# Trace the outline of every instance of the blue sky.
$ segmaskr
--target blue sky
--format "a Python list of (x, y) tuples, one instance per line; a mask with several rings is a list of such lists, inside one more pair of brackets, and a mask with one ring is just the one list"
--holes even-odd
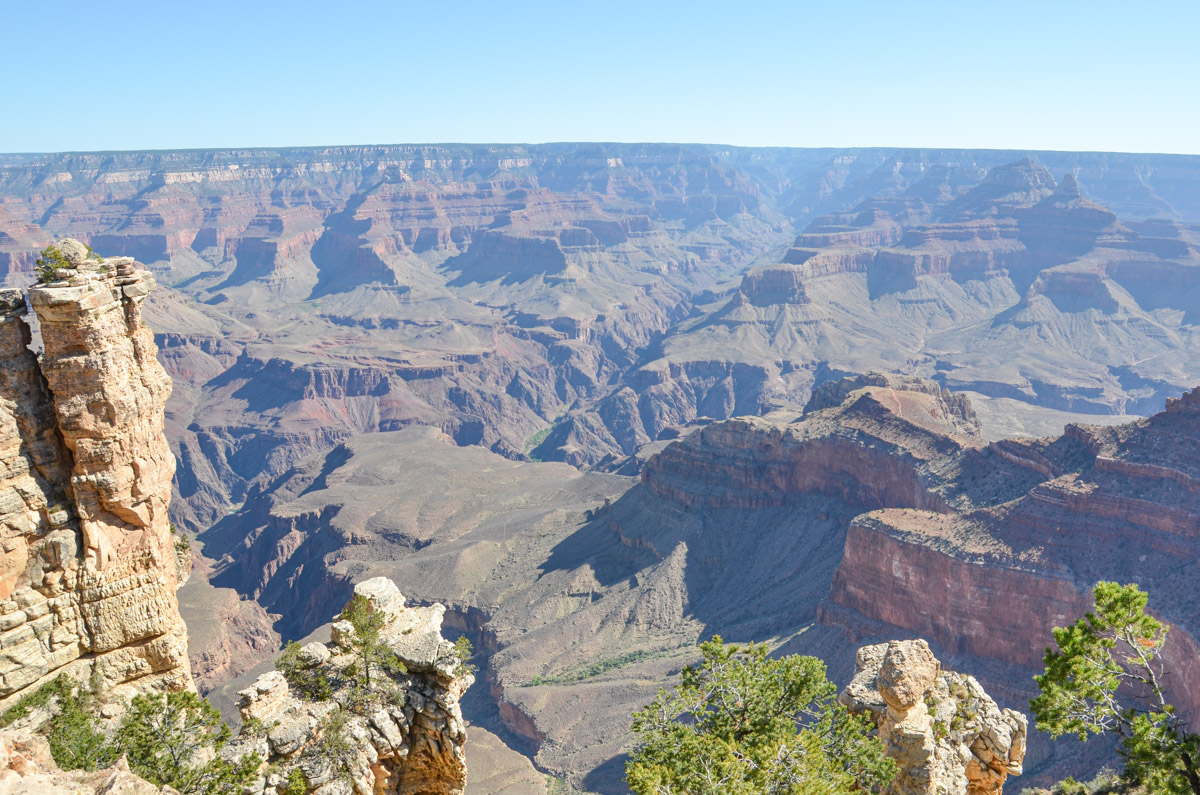
[(519, 2), (257, 2), (0, 0), (0, 152), (418, 142), (671, 141), (748, 145), (981, 147), (1200, 153), (1200, 2), (869, 2)]

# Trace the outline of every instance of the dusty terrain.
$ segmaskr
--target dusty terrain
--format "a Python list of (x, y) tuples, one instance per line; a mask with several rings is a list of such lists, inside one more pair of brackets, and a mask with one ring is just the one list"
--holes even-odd
[(346, 437), (420, 424), (438, 427), (462, 445), (480, 445), (510, 458), (532, 457), (586, 465), (629, 454), (683, 422), (759, 413), (780, 402), (803, 406), (813, 386), (839, 374), (879, 370), (917, 374), (992, 398), (993, 437), (1014, 431), (1054, 432), (1077, 415), (1146, 416), (1200, 379), (1193, 326), (1199, 294), (1200, 159), (1178, 156), (950, 150), (763, 150), (697, 146), (565, 144), (497, 147), (414, 146), (0, 157), (0, 265), (9, 283), (25, 283), (38, 249), (59, 235), (75, 235), (106, 255), (129, 254), (151, 264), (162, 287), (147, 309), (165, 364), (176, 381), (167, 428), (180, 461), (174, 519), (194, 531), (208, 527), (306, 456), (325, 453)]

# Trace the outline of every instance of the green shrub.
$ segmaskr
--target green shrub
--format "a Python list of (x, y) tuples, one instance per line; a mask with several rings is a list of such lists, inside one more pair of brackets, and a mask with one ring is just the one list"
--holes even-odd
[(55, 715), (47, 728), (46, 734), (52, 755), (59, 767), (65, 770), (81, 769), (90, 771), (107, 767), (115, 762), (119, 756), (100, 730), (96, 712), (95, 696), (82, 688), (72, 688), (70, 692), (60, 695)]
[(239, 736), (244, 737), (257, 737), (266, 736), (268, 729), (267, 725), (259, 718), (253, 717), (243, 721), (239, 732)]
[(1103, 770), (1088, 782), (1079, 782), (1072, 777), (1068, 777), (1054, 786), (1050, 789), (1034, 788), (1027, 788), (1022, 790), (1021, 795), (1152, 795), (1140, 787), (1131, 788), (1120, 781), (1120, 777), (1110, 770)]
[(1030, 703), (1037, 727), (1055, 737), (1074, 733), (1081, 741), (1100, 733), (1120, 736), (1124, 784), (1140, 786), (1157, 795), (1200, 794), (1200, 735), (1195, 734), (1168, 701), (1164, 678), (1169, 674), (1163, 650), (1169, 627), (1147, 612), (1148, 595), (1136, 585), (1102, 581), (1093, 587), (1095, 609), (1070, 626), (1055, 628), (1052, 633), (1058, 648), (1045, 650), (1045, 673), (1034, 677), (1040, 692)]
[(64, 675), (60, 675), (53, 680), (44, 684), (34, 691), (21, 696), (16, 703), (11, 706), (0, 715), (0, 727), (6, 727), (25, 717), (34, 710), (47, 705), (55, 697), (70, 693), (75, 687), (74, 682)]
[(469, 638), (464, 635), (459, 637), (454, 644), (454, 650), (459, 662), (455, 670), (455, 676), (460, 678), (473, 673), (477, 670), (475, 665), (470, 662), (474, 655), (474, 651), (473, 646)]
[(65, 258), (60, 248), (51, 244), (43, 250), (36, 261), (35, 272), (38, 283), (48, 283), (56, 280), (55, 271), (60, 268), (71, 268), (71, 264)]
[(358, 750), (348, 730), (348, 717), (344, 709), (337, 708), (327, 715), (320, 727), (320, 736), (314, 747), (314, 758), (329, 770), (335, 779), (351, 780), (353, 767), (358, 755)]
[(605, 658), (557, 675), (546, 676), (536, 675), (528, 682), (520, 686), (529, 686), (569, 684), (587, 680), (625, 666), (665, 655), (669, 651), (661, 651), (653, 652), (645, 650), (637, 650), (609, 658)]
[(110, 766), (124, 753), (134, 773), (159, 786), (171, 786), (184, 795), (213, 795), (237, 791), (254, 779), (263, 760), (255, 754), (246, 754), (234, 763), (221, 758), (218, 753), (228, 742), (232, 733), (213, 706), (194, 692), (136, 696), (130, 703), (111, 743), (100, 729), (96, 706), (102, 679), (98, 665), (94, 668), (90, 688), (81, 687), (63, 674), (22, 697), (0, 716), (0, 726), (7, 726), (44, 706), (54, 713), (43, 729), (56, 765), (65, 770), (95, 770)]
[(297, 767), (292, 769), (286, 781), (286, 785), (283, 791), (282, 795), (307, 795), (309, 789), (307, 781), (301, 769)]
[(94, 696), (65, 675), (60, 675), (32, 692), (24, 695), (0, 717), (0, 726), (8, 726), (39, 708), (50, 706), (54, 713), (44, 730), (55, 762), (64, 770), (84, 769), (95, 770), (114, 763), (116, 755), (99, 729), (94, 706)]
[(284, 676), (292, 690), (302, 697), (309, 700), (326, 700), (332, 697), (332, 687), (325, 673), (318, 668), (305, 665), (300, 660), (301, 645), (295, 641), (290, 641), (284, 648), (276, 663), (276, 667)]
[(550, 425), (538, 431), (529, 437), (525, 442), (524, 447), (526, 455), (529, 456), (532, 461), (541, 462), (542, 458), (533, 454), (533, 451), (543, 443), (558, 425)]

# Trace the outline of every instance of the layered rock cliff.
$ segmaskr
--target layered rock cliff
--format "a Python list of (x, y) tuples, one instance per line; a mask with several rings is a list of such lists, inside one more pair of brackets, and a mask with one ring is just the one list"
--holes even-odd
[(3, 479), (0, 483), (0, 527), (4, 533), (0, 568), (0, 705), (61, 672), (85, 681), (94, 676), (116, 692), (193, 688), (187, 656), (187, 632), (178, 610), (176, 590), (191, 564), (178, 551), (167, 514), (175, 465), (164, 434), (164, 408), (172, 383), (158, 362), (152, 332), (141, 320), (141, 304), (154, 285), (153, 277), (127, 257), (102, 262), (87, 259), (84, 246), (69, 240), (59, 244), (71, 267), (58, 269), (54, 280), (31, 289), (28, 295), (40, 329), (41, 356), (29, 349), (32, 337), (21, 290), (5, 290), (0, 297), (4, 315), (0, 321), (0, 436)]
[(1193, 452), (1200, 435), (1200, 394), (1194, 391), (1169, 402), (1167, 410), (1145, 420), (1111, 428), (1072, 426), (1058, 439), (1000, 442), (962, 458), (956, 483), (980, 491), (969, 482), (980, 473), (969, 459), (986, 455), (1012, 485), (1025, 480), (1021, 492), (988, 506), (975, 499), (956, 502), (957, 510), (944, 513), (892, 508), (865, 513), (852, 520), (824, 619), (856, 633), (879, 622), (920, 634), (954, 653), (989, 658), (1028, 670), (1040, 668), (1043, 647), (1050, 643), (1050, 627), (1066, 625), (1089, 609), (1091, 585), (1102, 579), (1141, 583), (1151, 592), (1151, 609), (1174, 627), (1164, 652), (1172, 668), (1172, 696), (1182, 709), (1197, 715), (1200, 677), (1196, 587), (1189, 573), (1196, 558), (1200, 508)]
[(982, 180), (945, 191), (932, 189), (945, 176), (932, 173), (864, 200), (852, 210), (815, 218), (778, 261), (760, 261), (744, 273), (736, 290), (693, 294), (693, 312), (604, 394), (585, 407), (573, 408), (546, 444), (571, 463), (594, 463), (601, 452), (632, 454), (638, 446), (699, 417), (719, 419), (764, 411), (768, 406), (804, 403), (815, 385), (835, 375), (876, 370), (912, 373), (997, 401), (995, 410), (1012, 416), (1015, 401), (1042, 407), (1046, 413), (1147, 414), (1161, 409), (1166, 398), (1200, 380), (1185, 351), (1195, 345), (1200, 252), (1184, 233), (1154, 225), (1131, 228), (1108, 207), (1084, 196), (1080, 181), (1069, 171), (1059, 184), (1041, 163), (1028, 159), (993, 167)]
[[(1105, 561), (1087, 563), (1085, 552), (1115, 538), (1126, 545), (1133, 578), (1190, 561), (1188, 506), (1165, 491), (1155, 510), (1083, 472), (1159, 472), (1114, 450), (1091, 456), (1085, 438), (984, 446), (964, 412), (936, 388), (861, 392), (852, 414), (836, 405), (717, 426), (664, 452), (636, 487), (583, 477), (613, 503), (571, 496), (576, 512), (546, 520), (564, 546), (553, 551), (522, 516), (450, 549), (468, 520), (447, 510), (434, 530), (367, 510), (357, 490), (328, 497), (346, 458), (391, 445), (410, 425), (476, 448), (456, 458), (498, 472), (494, 456), (556, 458), (582, 465), (662, 439), (638, 459), (708, 420), (798, 406), (841, 374), (882, 368), (913, 372), (1029, 409), (1148, 413), (1194, 378), (1198, 236), (1186, 221), (1130, 221), (1154, 215), (1193, 218), (1195, 159), (1042, 153), (1053, 174), (1004, 152), (771, 152), (699, 147), (426, 147), (50, 156), (0, 169), (0, 266), (24, 280), (38, 250), (57, 234), (80, 234), (99, 247), (152, 260), (166, 288), (148, 306), (175, 389), (166, 427), (180, 459), (175, 519), (205, 529), (221, 578), (283, 619), (271, 630), (300, 635), (323, 622), (364, 569), (410, 560), (447, 579), (422, 576), (423, 598), (449, 598), (497, 617), (503, 709), (550, 770), (581, 769), (621, 750), (617, 708), (640, 684), (519, 686), (636, 651), (667, 653), (698, 627), (775, 635), (811, 621), (845, 560), (817, 631), (861, 637), (885, 620), (915, 632), (930, 583), (898, 588), (892, 563), (930, 566), (958, 587), (1024, 588), (1016, 635), (986, 629), (1008, 603), (961, 604), (928, 623), (931, 642), (968, 638), (956, 654), (992, 654), (1005, 667), (1029, 641), (1029, 615), (1068, 615)], [(250, 667), (272, 638), (229, 639), (202, 667), (223, 676)], [(605, 719), (568, 727), (590, 749), (576, 760), (564, 744), (575, 696), (589, 687)], [(1056, 506), (1049, 521), (1022, 507), (1000, 536), (980, 511), (1026, 497), (1021, 505)], [(1077, 562), (1049, 558), (1021, 537), (1077, 546)], [(1021, 678), (989, 670), (988, 689), (1014, 704), (1023, 694), (992, 685)], [(30, 444), (44, 471), (76, 466)], [(96, 560), (122, 554), (88, 526)], [(747, 581), (763, 596), (757, 612), (741, 604)], [(410, 471), (394, 470), (382, 492), (415, 481)], [(1195, 615), (1181, 596), (1168, 618)], [(615, 621), (631, 639), (600, 632)], [(82, 495), (100, 505), (106, 484)], [(563, 651), (554, 632), (581, 641)], [(486, 578), (515, 577), (508, 592)], [(749, 537), (775, 554), (745, 548)]]
[[(1196, 158), (1042, 152), (1035, 163), (1001, 151), (749, 150), (699, 146), (570, 144), (541, 146), (413, 146), (46, 155), (0, 161), (0, 268), (9, 283), (26, 280), (38, 249), (61, 234), (152, 263), (165, 285), (149, 308), (175, 389), (168, 433), (181, 464), (174, 519), (195, 532), (213, 524), (306, 456), (327, 452), (347, 437), (422, 424), (517, 460), (523, 456), (589, 466), (607, 455), (625, 455), (695, 419), (755, 414), (779, 401), (803, 404), (813, 386), (838, 374), (879, 369), (918, 372), (954, 387), (1058, 411), (1150, 413), (1191, 380), (1199, 279), (1194, 241)], [(1011, 421), (1014, 405), (998, 402), (996, 411)]]

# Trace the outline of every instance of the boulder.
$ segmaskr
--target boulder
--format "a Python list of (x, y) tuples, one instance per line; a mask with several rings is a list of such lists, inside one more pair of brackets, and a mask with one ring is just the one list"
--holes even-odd
[(88, 250), (86, 246), (78, 240), (71, 238), (63, 238), (54, 244), (61, 253), (64, 259), (73, 266), (78, 266), (88, 259)]

